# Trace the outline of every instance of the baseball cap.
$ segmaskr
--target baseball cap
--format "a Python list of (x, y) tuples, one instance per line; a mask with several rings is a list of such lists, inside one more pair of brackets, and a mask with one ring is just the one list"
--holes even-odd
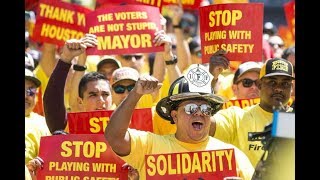
[(97, 65), (97, 70), (98, 72), (100, 68), (101, 69), (102, 66), (106, 63), (112, 63), (116, 64), (119, 69), (121, 66), (120, 60), (119, 62), (115, 57), (108, 55), (104, 55), (106, 56), (103, 56)]
[(239, 65), (239, 66), (235, 73), (233, 81), (233, 84), (235, 84), (242, 75), (247, 72), (254, 71), (258, 73), (260, 73), (261, 67), (262, 66), (258, 63), (253, 61), (247, 61), (249, 62), (245, 62)]
[(169, 89), (168, 96), (163, 98), (157, 103), (156, 107), (156, 111), (160, 117), (171, 122), (171, 124), (175, 124), (171, 116), (171, 111), (175, 109), (182, 101), (189, 100), (194, 100), (198, 99), (205, 100), (210, 104), (213, 109), (213, 114), (220, 110), (223, 104), (227, 101), (223, 96), (215, 95), (211, 86), (211, 82), (213, 78), (212, 76), (204, 66), (199, 64), (192, 64), (185, 75), (180, 77), (174, 81), (171, 85)]
[(117, 69), (113, 72), (111, 80), (111, 84), (112, 86), (118, 82), (122, 80), (130, 80), (137, 81), (139, 77), (140, 76), (138, 71), (135, 69), (128, 67), (122, 67)]
[(41, 85), (41, 81), (36, 77), (32, 71), (26, 68), (25, 69), (25, 79), (29, 80), (35, 83), (36, 87), (39, 87)]
[(260, 72), (260, 79), (264, 77), (268, 77), (272, 76), (281, 75), (290, 77), (293, 79), (295, 79), (293, 75), (293, 67), (290, 61), (287, 60), (282, 58), (273, 58), (268, 60), (263, 64), (263, 65)]

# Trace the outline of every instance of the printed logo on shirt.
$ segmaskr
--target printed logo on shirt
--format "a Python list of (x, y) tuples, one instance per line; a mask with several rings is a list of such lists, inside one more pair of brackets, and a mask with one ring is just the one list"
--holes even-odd
[[(257, 151), (260, 150), (264, 150), (264, 140), (265, 140), (267, 135), (269, 135), (265, 132), (248, 132), (248, 141), (250, 141), (253, 143), (249, 143), (248, 149), (251, 150)], [(260, 142), (262, 143), (259, 143)]]

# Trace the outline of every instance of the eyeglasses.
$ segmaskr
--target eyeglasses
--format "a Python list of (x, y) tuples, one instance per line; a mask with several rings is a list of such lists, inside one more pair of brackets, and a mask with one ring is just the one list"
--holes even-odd
[(114, 86), (113, 89), (115, 92), (115, 93), (119, 94), (123, 94), (127, 88), (128, 92), (129, 92), (134, 88), (135, 84), (133, 84), (131, 85), (126, 86), (120, 85)]
[(36, 93), (36, 88), (29, 88), (25, 90), (26, 95), (29, 96), (34, 96)]
[(241, 82), (242, 82), (243, 87), (249, 88), (250, 87), (254, 84), (253, 83), (257, 86), (258, 85), (257, 81), (259, 80), (257, 79), (258, 80), (254, 80), (246, 78), (241, 80), (240, 80), (235, 83), (238, 84)]
[(126, 60), (131, 60), (133, 57), (138, 60), (142, 58), (144, 56), (142, 55), (123, 55), (122, 57)]
[(184, 111), (185, 109), (186, 114), (194, 114), (200, 109), (201, 112), (206, 116), (211, 116), (213, 113), (213, 109), (210, 105), (206, 104), (199, 105), (195, 104), (188, 104), (184, 106)]

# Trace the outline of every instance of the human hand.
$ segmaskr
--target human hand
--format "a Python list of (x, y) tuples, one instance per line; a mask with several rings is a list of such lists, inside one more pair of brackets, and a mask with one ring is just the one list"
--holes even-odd
[(214, 76), (214, 79), (217, 79), (220, 73), (221, 75), (222, 71), (228, 69), (230, 64), (229, 60), (224, 56), (227, 52), (223, 50), (218, 50), (210, 59), (209, 69), (210, 73)]
[(78, 56), (83, 53), (84, 53), (87, 48), (96, 46), (98, 42), (97, 39), (96, 35), (92, 34), (86, 34), (83, 38), (79, 39), (70, 39), (66, 41), (64, 47), (63, 45), (61, 56), (61, 60), (62, 60), (70, 64), (74, 57)]
[(155, 78), (155, 77), (148, 75), (144, 75), (140, 76), (133, 90), (131, 90), (137, 93), (142, 95), (145, 94), (150, 94), (154, 92), (155, 92), (161, 88), (162, 84), (163, 83), (159, 83), (158, 79)]
[(31, 176), (36, 177), (36, 174), (39, 169), (43, 169), (44, 162), (42, 158), (38, 157), (35, 158), (29, 161), (26, 165), (31, 175)]
[(155, 46), (159, 46), (163, 44), (164, 44), (164, 51), (163, 56), (165, 61), (173, 59), (172, 46), (172, 41), (171, 37), (166, 34), (164, 30), (160, 30), (155, 33), (155, 37), (153, 41), (154, 44), (155, 42)]
[(138, 173), (137, 169), (133, 168), (132, 166), (127, 163), (126, 163), (121, 167), (124, 169), (128, 169), (128, 180), (139, 180), (139, 171)]
[(178, 4), (169, 5), (167, 6), (168, 10), (168, 15), (172, 20), (172, 24), (175, 25), (179, 25), (180, 22), (182, 18), (184, 13), (181, 1), (178, 1)]

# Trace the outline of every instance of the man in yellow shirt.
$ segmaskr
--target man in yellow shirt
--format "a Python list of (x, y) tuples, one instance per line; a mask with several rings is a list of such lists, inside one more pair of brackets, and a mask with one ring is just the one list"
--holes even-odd
[[(209, 82), (212, 78), (202, 65), (198, 64), (190, 67), (191, 74), (188, 74), (179, 78), (171, 84), (167, 97), (161, 99), (158, 103), (156, 109), (157, 113), (163, 118), (176, 124), (177, 129), (175, 134), (165, 135), (159, 135), (152, 133), (128, 128), (131, 116), (136, 105), (140, 98), (145, 94), (149, 94), (159, 89), (161, 85), (157, 79), (151, 76), (141, 76), (135, 86), (124, 100), (115, 110), (105, 131), (105, 136), (110, 145), (115, 153), (134, 168), (138, 170), (141, 180), (146, 180), (146, 155), (150, 155), (168, 153), (191, 152), (223, 149), (234, 148), (236, 161), (237, 175), (246, 180), (250, 180), (254, 170), (247, 157), (239, 150), (235, 146), (228, 144), (209, 136), (210, 124), (210, 117), (219, 110), (225, 101), (223, 97), (214, 95)], [(169, 60), (173, 57), (164, 57), (165, 60)]]
[(259, 138), (254, 138), (254, 135), (258, 132), (264, 131), (264, 128), (272, 123), (273, 117), (273, 108), (281, 107), (285, 112), (292, 112), (292, 108), (288, 104), (292, 89), (292, 82), (294, 79), (292, 63), (282, 58), (274, 58), (266, 61), (261, 69), (258, 83), (258, 87), (260, 91), (260, 103), (244, 109), (234, 106), (227, 108), (229, 109), (221, 110), (215, 114), (212, 123), (212, 130), (210, 135), (215, 137), (225, 142), (230, 143), (236, 146), (246, 154), (254, 167), (256, 166), (261, 157), (264, 152), (264, 146)]
[(34, 108), (36, 103), (36, 99), (37, 89), (41, 84), (40, 80), (33, 74), (33, 72), (28, 69), (25, 69), (25, 163), (26, 163), (37, 156), (39, 151), (40, 139), (43, 135), (44, 136), (50, 135), (50, 132), (47, 126), (46, 121), (44, 117), (34, 112), (33, 111)]
[[(64, 97), (64, 89), (68, 73), (71, 66), (71, 62), (75, 57), (80, 55), (84, 52), (87, 47), (91, 47), (96, 46), (97, 42), (96, 36), (92, 34), (86, 34), (84, 38), (77, 40), (73, 39), (66, 41), (65, 45), (62, 50), (61, 59), (59, 59), (57, 64), (50, 78), (43, 98), (44, 104), (44, 110), (48, 126), (51, 132), (58, 130), (67, 130), (66, 109), (63, 101)], [(78, 88), (78, 95), (77, 100), (80, 107), (83, 111), (106, 110), (111, 109), (112, 98), (111, 93), (111, 88), (109, 82), (103, 74), (96, 72), (89, 72), (81, 78), (79, 83), (79, 87), (72, 87), (74, 88)], [(85, 71), (85, 66), (78, 65), (77, 68), (73, 68), (77, 71)]]

